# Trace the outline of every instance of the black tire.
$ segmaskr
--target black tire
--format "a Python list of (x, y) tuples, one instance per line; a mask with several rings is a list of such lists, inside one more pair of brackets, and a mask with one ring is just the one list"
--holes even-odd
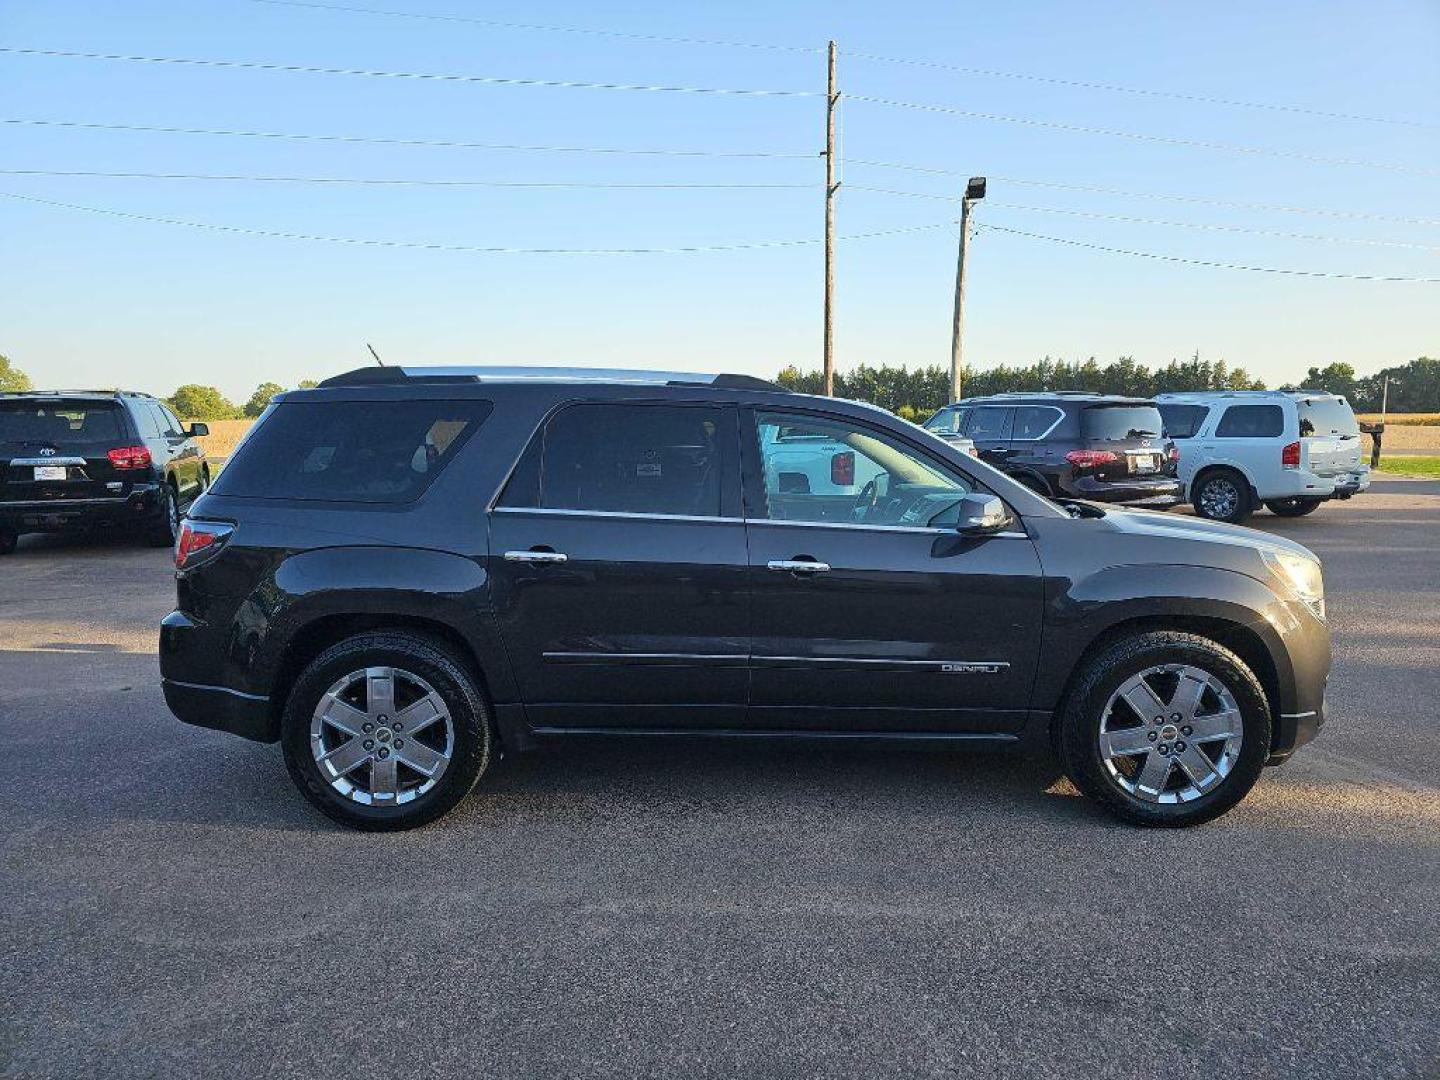
[(6, 529), (0, 529), (0, 556), (12, 554), (18, 545), (19, 533)]
[(168, 482), (161, 485), (159, 495), (158, 518), (149, 528), (146, 533), (146, 540), (151, 546), (165, 547), (174, 545), (179, 526), (179, 509), (178, 496), (173, 486)]
[(1318, 508), (1323, 500), (1311, 498), (1304, 498), (1297, 497), (1265, 501), (1264, 505), (1274, 514), (1284, 517), (1298, 517), (1308, 515)]
[(1242, 523), (1251, 516), (1255, 508), (1251, 490), (1248, 481), (1237, 471), (1226, 467), (1203, 472), (1192, 488), (1193, 505), (1199, 517), (1234, 524)]
[[(467, 664), (440, 641), (408, 631), (374, 631), (343, 640), (320, 654), (297, 679), (286, 702), (281, 723), (281, 739), (287, 768), (300, 791), (325, 815), (342, 824), (365, 831), (399, 831), (426, 825), (450, 811), (470, 792), (488, 767), (494, 745), (490, 710)], [(336, 790), (321, 772), (311, 751), (311, 719), (324, 693), (350, 673), (376, 666), (392, 667), (422, 678), (442, 698), (452, 721), (454, 740), (450, 760), (435, 786), (407, 803), (387, 806), (362, 805)]]
[[(1062, 707), (1058, 720), (1056, 748), (1067, 776), (1086, 795), (1123, 821), (1140, 826), (1179, 827), (1201, 824), (1225, 813), (1244, 798), (1261, 774), (1271, 747), (1271, 720), (1267, 699), (1258, 679), (1239, 656), (1210, 639), (1177, 631), (1156, 631), (1125, 638), (1087, 662), (1087, 666)], [(1145, 799), (1126, 790), (1107, 768), (1100, 749), (1102, 715), (1112, 696), (1127, 679), (1156, 665), (1191, 665), (1218, 679), (1235, 699), (1243, 724), (1239, 751), (1228, 772), (1214, 787), (1189, 801), (1167, 803)], [(1185, 780), (1179, 768), (1173, 770), (1172, 782)]]

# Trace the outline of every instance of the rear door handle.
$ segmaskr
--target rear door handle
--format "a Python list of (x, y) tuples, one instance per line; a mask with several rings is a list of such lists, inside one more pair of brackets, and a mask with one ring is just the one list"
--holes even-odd
[(503, 557), (505, 561), (516, 562), (554, 564), (558, 564), (568, 562), (567, 554), (551, 551), (529, 550), (514, 550), (505, 552)]
[(772, 560), (767, 563), (767, 568), (772, 571), (783, 572), (795, 572), (812, 573), (825, 572), (831, 569), (829, 564), (812, 560), (800, 559), (792, 560)]

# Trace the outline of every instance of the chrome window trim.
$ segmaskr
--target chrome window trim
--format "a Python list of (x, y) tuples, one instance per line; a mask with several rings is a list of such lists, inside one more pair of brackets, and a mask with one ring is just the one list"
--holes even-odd
[(1032, 442), (1041, 441), (1047, 438), (1065, 419), (1065, 411), (1058, 406), (1038, 403), (1028, 405), (1018, 404), (1011, 406), (1016, 412), (1023, 408), (1051, 409), (1058, 414), (1054, 422), (1040, 435), (1030, 438), (1019, 438), (1013, 434), (1014, 418), (1012, 418), (1012, 431), (1011, 442), (1023, 441)]
[(524, 514), (567, 517), (588, 517), (631, 520), (654, 520), (711, 523), (722, 522), (744, 524), (745, 518), (737, 517), (606, 511), (584, 509), (495, 506), (490, 512), (498, 514)]
[[(831, 522), (822, 521), (818, 522), (763, 518), (748, 519), (748, 524), (812, 528), (823, 528), (934, 535), (962, 535), (954, 528), (907, 526), (874, 525), (863, 523)], [(994, 537), (1030, 539), (1024, 531), (1007, 530), (984, 535)]]
[(82, 467), (86, 465), (86, 459), (82, 457), (75, 457), (52, 457), (16, 458), (8, 460), (11, 467), (36, 467), (53, 466)]

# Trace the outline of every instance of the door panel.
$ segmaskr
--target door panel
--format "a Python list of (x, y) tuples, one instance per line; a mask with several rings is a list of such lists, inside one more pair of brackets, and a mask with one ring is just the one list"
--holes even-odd
[[(1013, 731), (1023, 719), (1037, 662), (1042, 593), (1039, 561), (1031, 541), (1022, 534), (968, 540), (951, 531), (806, 526), (753, 520), (749, 526), (754, 636), (751, 699), (756, 722), (781, 721), (796, 727), (847, 727), (872, 730)], [(830, 567), (820, 572), (770, 570), (770, 561), (814, 559)]]
[[(745, 529), (740, 520), (690, 520), (500, 508), (491, 515), (490, 581), (503, 639), (531, 722), (541, 726), (731, 726), (741, 719), (746, 701), (748, 646)], [(505, 555), (536, 550), (566, 555), (564, 563), (518, 561)]]

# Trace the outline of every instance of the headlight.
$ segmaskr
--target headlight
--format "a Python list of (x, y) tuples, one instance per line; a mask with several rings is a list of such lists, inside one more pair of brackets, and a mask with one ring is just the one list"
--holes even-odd
[(1325, 619), (1324, 590), (1321, 565), (1318, 560), (1292, 552), (1283, 550), (1261, 549), (1262, 558), (1273, 574), (1288, 586), (1321, 619)]

